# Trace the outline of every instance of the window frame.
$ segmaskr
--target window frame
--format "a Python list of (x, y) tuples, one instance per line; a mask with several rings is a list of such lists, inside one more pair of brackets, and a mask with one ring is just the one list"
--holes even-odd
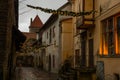
[[(101, 27), (102, 27), (102, 31), (101, 31), (102, 33), (101, 33), (101, 38), (102, 38), (101, 40), (102, 40), (101, 43), (102, 46), (99, 47), (101, 48), (101, 53), (98, 54), (103, 57), (104, 56), (104, 57), (120, 57), (120, 52), (118, 54), (116, 50), (117, 50), (117, 47), (120, 47), (120, 45), (119, 45), (116, 47), (117, 44), (116, 42), (118, 42), (118, 40), (116, 38), (118, 36), (118, 33), (117, 33), (117, 18), (120, 17), (120, 13), (113, 16), (112, 16), (106, 19), (102, 20), (101, 23), (102, 24)], [(113, 54), (111, 54), (112, 52), (111, 53), (109, 53), (110, 52), (109, 50), (111, 50), (111, 49), (109, 49), (110, 48), (110, 44), (109, 41), (111, 40), (109, 39), (110, 36), (107, 36), (108, 35), (113, 32), (113, 35), (112, 38), (113, 38), (113, 43), (112, 42), (113, 46), (112, 46), (114, 49), (113, 49), (114, 51), (113, 51)], [(109, 28), (111, 27), (108, 26), (109, 25), (108, 22), (110, 18), (112, 18), (113, 27), (112, 27), (113, 29), (110, 30)], [(104, 28), (105, 26), (103, 26), (105, 22), (107, 22), (106, 24), (107, 24), (107, 27), (108, 29), (107, 29), (108, 33), (107, 32), (104, 34), (103, 29), (105, 31), (105, 28)], [(105, 51), (104, 51), (104, 46), (108, 48), (108, 50), (106, 49), (107, 53), (105, 53)], [(105, 42), (105, 38), (108, 38), (108, 41), (107, 42)], [(108, 34), (106, 36), (108, 37), (104, 37), (105, 34)], [(105, 46), (107, 44), (107, 46)]]
[[(117, 37), (118, 38), (118, 36), (120, 36), (119, 34), (120, 34), (120, 30), (118, 31), (117, 18), (120, 17), (120, 13), (115, 15), (115, 21), (116, 23), (115, 23), (115, 29), (116, 29)], [(118, 50), (119, 50), (118, 53), (116, 48), (116, 52), (117, 52), (117, 54), (119, 54), (120, 55), (120, 42), (117, 41), (116, 44), (119, 44), (115, 46), (118, 47)], [(119, 40), (120, 38), (118, 39)], [(118, 43), (117, 42), (118, 42)]]
[(55, 25), (53, 28), (53, 39), (55, 36)]

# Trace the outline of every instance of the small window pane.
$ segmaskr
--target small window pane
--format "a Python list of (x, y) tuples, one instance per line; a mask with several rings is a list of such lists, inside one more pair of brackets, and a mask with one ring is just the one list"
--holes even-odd
[(118, 52), (120, 55), (120, 15), (117, 19), (117, 27), (118, 39)]

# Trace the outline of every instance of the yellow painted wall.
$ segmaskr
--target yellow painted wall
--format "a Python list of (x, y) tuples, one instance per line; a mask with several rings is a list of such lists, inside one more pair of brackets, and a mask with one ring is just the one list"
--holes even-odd
[[(116, 14), (116, 13), (120, 12), (120, 0), (97, 0), (96, 2), (96, 6), (95, 4), (96, 9), (98, 12), (95, 17), (96, 17), (95, 24), (96, 24), (94, 38), (95, 36), (95, 43), (96, 43), (95, 47), (96, 55), (99, 53), (100, 43), (101, 28), (101, 21), (111, 16)], [(120, 70), (119, 65), (120, 67), (120, 62), (119, 58), (114, 58), (116, 57), (112, 58), (105, 58), (101, 57), (103, 58), (99, 57), (96, 57), (96, 61), (103, 61), (104, 63), (104, 67), (105, 79), (107, 74), (108, 76), (108, 74), (112, 77), (114, 77), (114, 75), (112, 74), (116, 73), (120, 74)], [(100, 12), (100, 5), (102, 9), (102, 10), (101, 14)]]
[[(119, 12), (120, 12), (120, 0), (95, 0), (95, 11), (96, 9), (97, 13), (95, 13), (95, 25), (93, 37), (94, 37), (94, 49), (95, 63), (96, 65), (96, 61), (104, 61), (104, 65), (105, 75), (110, 74), (113, 76), (113, 73), (117, 73), (120, 74), (120, 70), (119, 65), (120, 67), (120, 62), (119, 58), (101, 58), (96, 55), (99, 53), (100, 42), (101, 26), (101, 21)], [(73, 10), (71, 11), (75, 11), (78, 12), (78, 8), (77, 7), (78, 3), (77, 1), (79, 0), (71, 0), (74, 1), (73, 4), (72, 8)], [(74, 26), (74, 30), (73, 31), (74, 35), (76, 35), (76, 27), (75, 29), (76, 25), (76, 17), (73, 17), (73, 23), (72, 25)], [(78, 38), (74, 37), (74, 41), (77, 41)], [(100, 7), (102, 8), (102, 12), (100, 14)], [(85, 9), (89, 9), (89, 4), (88, 2), (88, 7)], [(75, 47), (75, 43), (74, 46), (74, 52), (76, 48)], [(90, 0), (86, 0), (88, 1)]]
[(62, 64), (66, 58), (70, 56), (73, 56), (73, 32), (72, 19), (68, 19), (63, 21), (62, 22), (62, 31), (61, 35), (62, 47), (62, 52), (61, 50), (62, 54)]
[[(89, 11), (93, 10), (93, 0), (84, 0), (85, 2), (85, 11)], [(92, 15), (94, 14), (89, 14), (91, 15), (85, 15), (85, 18), (92, 18)]]
[(105, 75), (104, 73), (106, 79), (108, 76), (106, 75), (110, 75), (111, 77), (115, 77), (114, 73), (120, 74), (120, 67), (119, 69), (120, 63), (120, 59), (118, 58), (99, 58), (98, 60), (105, 62), (104, 63), (104, 71)]

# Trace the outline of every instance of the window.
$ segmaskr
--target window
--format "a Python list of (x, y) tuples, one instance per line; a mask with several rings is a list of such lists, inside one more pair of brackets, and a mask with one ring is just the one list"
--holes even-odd
[(80, 63), (81, 61), (81, 66), (84, 66), (82, 67), (86, 66), (86, 43), (87, 45), (86, 41), (87, 37), (87, 32), (85, 31), (86, 32), (82, 32), (80, 37), (81, 45), (81, 59)]
[(116, 41), (117, 39), (116, 46), (116, 53), (120, 54), (120, 15), (116, 17), (116, 29), (117, 27), (116, 36)]
[(52, 31), (50, 28), (50, 35), (49, 33), (50, 38), (49, 39), (49, 43), (51, 43), (52, 39), (51, 37)]
[(102, 33), (103, 37), (102, 35), (103, 39), (102, 42), (103, 40), (103, 52), (104, 54), (108, 54), (109, 52), (109, 55), (113, 55), (114, 53), (114, 37), (113, 39), (114, 35), (114, 31), (113, 22), (113, 18), (111, 18), (104, 20), (102, 23), (103, 27), (102, 25), (103, 28)]
[(48, 38), (48, 31), (47, 33), (47, 40)]
[(53, 55), (53, 69), (55, 66), (55, 55)]
[(53, 39), (55, 36), (55, 25), (53, 28)]
[(94, 65), (94, 55), (93, 53), (94, 49), (93, 51), (94, 47), (93, 49), (94, 45), (93, 41), (94, 43), (93, 39), (89, 39), (89, 57), (88, 55), (89, 61), (89, 67), (93, 67)]
[(101, 40), (100, 54), (103, 55), (107, 55), (114, 56), (115, 54), (115, 56), (119, 54), (120, 54), (120, 44), (119, 46), (120, 42), (120, 16), (114, 16), (112, 17), (111, 17), (102, 21), (102, 35), (101, 36), (102, 40), (101, 38), (102, 42)]

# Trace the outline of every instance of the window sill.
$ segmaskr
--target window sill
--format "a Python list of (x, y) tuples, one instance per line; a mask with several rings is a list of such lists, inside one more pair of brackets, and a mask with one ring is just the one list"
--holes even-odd
[(118, 55), (98, 55), (98, 57), (103, 58), (120, 58), (120, 54)]

